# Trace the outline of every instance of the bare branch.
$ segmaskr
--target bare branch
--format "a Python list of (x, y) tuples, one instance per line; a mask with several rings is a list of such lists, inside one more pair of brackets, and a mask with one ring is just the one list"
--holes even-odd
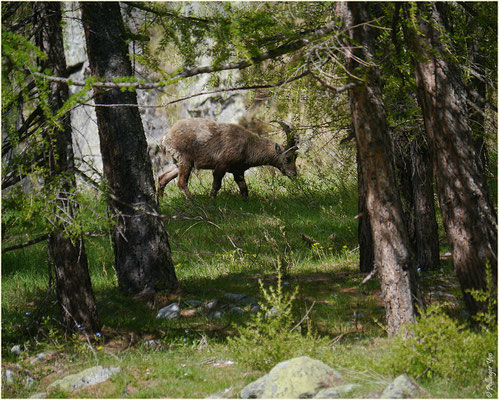
[(49, 235), (45, 234), (35, 239), (30, 240), (16, 245), (5, 248), (2, 248), (2, 254), (11, 251), (27, 247), (38, 243), (48, 239)]
[(309, 74), (309, 70), (297, 76), (286, 80), (285, 80), (272, 84), (264, 84), (260, 85), (244, 86), (232, 88), (217, 89), (215, 90), (197, 93), (189, 96), (182, 97), (160, 105), (149, 105), (127, 104), (84, 104), (92, 107), (128, 107), (151, 108), (160, 108), (201, 96), (228, 92), (250, 90), (264, 89), (278, 87), (295, 81), (300, 79)]

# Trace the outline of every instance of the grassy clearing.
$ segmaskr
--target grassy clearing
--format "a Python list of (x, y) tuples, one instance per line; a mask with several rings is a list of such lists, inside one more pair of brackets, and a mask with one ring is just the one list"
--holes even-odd
[[(211, 319), (205, 314), (186, 315), (171, 321), (154, 319), (158, 309), (174, 301), (223, 299), (224, 293), (242, 293), (266, 302), (258, 281), (266, 288), (277, 285), (278, 271), (283, 275), (283, 295), (296, 292), (288, 323), (294, 325), (308, 315), (292, 338), (292, 350), (284, 348), (282, 358), (304, 354), (320, 359), (339, 370), (353, 381), (369, 385), (360, 392), (352, 392), (352, 397), (375, 395), (405, 366), (409, 374), (421, 366), (406, 365), (402, 362), (412, 355), (395, 340), (387, 338), (383, 326), (384, 311), (379, 284), (373, 279), (363, 286), (358, 286), (364, 276), (358, 272), (358, 252), (356, 240), (356, 210), (355, 181), (315, 178), (313, 187), (299, 180), (294, 182), (261, 168), (249, 177), (250, 199), (245, 201), (238, 195), (234, 182), (226, 180), (217, 200), (208, 199), (210, 180), (208, 174), (198, 174), (191, 179), (192, 200), (186, 202), (175, 185), (168, 185), (161, 208), (169, 234), (177, 275), (183, 288), (180, 295), (160, 294), (154, 306), (123, 296), (117, 289), (109, 237), (86, 239), (91, 275), (103, 329), (101, 336), (92, 338), (91, 347), (83, 336), (63, 337), (57, 326), (57, 308), (52, 295), (46, 296), (48, 283), (46, 246), (42, 243), (3, 255), (2, 263), (2, 347), (3, 365), (8, 367), (19, 363), (30, 370), (37, 379), (37, 384), (28, 390), (21, 385), (7, 385), (2, 388), (4, 397), (24, 397), (43, 390), (54, 379), (93, 365), (120, 365), (124, 371), (108, 382), (72, 393), (52, 392), (51, 397), (85, 397), (134, 398), (153, 397), (197, 398), (223, 392), (227, 397), (237, 397), (244, 386), (263, 374), (268, 367), (257, 368), (248, 362), (265, 354), (259, 346), (265, 343), (276, 348), (282, 344), (278, 325), (271, 338), (260, 330), (246, 336), (248, 346), (227, 339), (242, 337), (240, 328), (254, 321), (249, 313), (224, 315), (219, 319)], [(460, 338), (455, 346), (468, 344), (479, 365), (457, 383), (448, 376), (456, 371), (444, 369), (446, 359), (440, 360), (436, 372), (419, 376), (419, 382), (435, 397), (485, 397), (486, 357), (478, 347), (486, 342), (486, 349), (496, 348), (496, 342), (486, 335), (466, 333), (462, 338), (457, 330), (452, 335)], [(460, 293), (450, 265), (444, 263), (442, 269), (422, 276), (428, 302), (452, 300), (444, 309), (458, 321), (463, 322), (463, 307)], [(43, 351), (53, 351), (47, 361), (31, 364), (34, 356)], [(22, 357), (11, 355), (10, 347), (21, 343)], [(104, 209), (104, 203), (94, 201), (93, 209)], [(422, 335), (436, 334), (430, 326)], [(96, 223), (89, 212), (89, 226)]]

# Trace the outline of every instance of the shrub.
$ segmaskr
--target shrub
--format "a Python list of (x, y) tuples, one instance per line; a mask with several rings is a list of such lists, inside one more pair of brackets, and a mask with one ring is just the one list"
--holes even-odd
[(392, 343), (387, 362), (393, 374), (407, 373), (418, 378), (436, 379), (441, 378), (458, 387), (474, 387), (478, 390), (485, 390), (484, 383), (489, 373), (489, 366), (497, 373), (497, 340), (496, 335), (489, 331), (476, 332), (471, 330), (463, 324), (458, 323), (447, 315), (443, 309), (447, 304), (443, 303), (431, 306), (421, 313), (417, 323), (407, 325), (397, 336)]
[(246, 326), (236, 326), (237, 335), (228, 338), (229, 347), (234, 357), (240, 362), (254, 369), (268, 371), (278, 362), (301, 355), (313, 353), (320, 341), (314, 336), (309, 322), (306, 335), (302, 335), (299, 324), (295, 323), (292, 311), (294, 301), (298, 292), (298, 287), (291, 293), (284, 293), (282, 282), (281, 268), (277, 268), (277, 286), (266, 289), (260, 279), (259, 284), (265, 301), (260, 304), (261, 311), (254, 315)]

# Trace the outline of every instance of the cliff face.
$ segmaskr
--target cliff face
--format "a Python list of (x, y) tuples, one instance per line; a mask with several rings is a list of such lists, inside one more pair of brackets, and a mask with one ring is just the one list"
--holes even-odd
[[(161, 91), (155, 90), (137, 90), (139, 105), (143, 106), (140, 111), (146, 136), (150, 149), (154, 172), (158, 173), (164, 168), (166, 160), (159, 150), (158, 145), (161, 135), (177, 120), (185, 118), (201, 117), (226, 122), (238, 122), (245, 115), (244, 96), (239, 94), (207, 95), (196, 97), (179, 103), (178, 107), (166, 109), (160, 105), (172, 100)], [(92, 170), (102, 171), (102, 161), (98, 136), (94, 103), (91, 99), (86, 104), (74, 108), (71, 113), (73, 129), (73, 141), (78, 167), (92, 176)], [(65, 20), (64, 33), (66, 58), (68, 66), (83, 62), (83, 68), (70, 77), (75, 80), (83, 80), (89, 73), (85, 39), (78, 2), (65, 2)], [(187, 96), (206, 90), (209, 77), (201, 74), (197, 79), (190, 83), (179, 82), (176, 91), (180, 97)], [(136, 75), (142, 78), (153, 80), (152, 74), (139, 63), (135, 63)], [(144, 19), (139, 12), (134, 10), (128, 21), (130, 31), (136, 31), (132, 21)], [(210, 59), (204, 57), (199, 59), (199, 65), (210, 64)], [(138, 53), (138, 46), (134, 46), (132, 41), (130, 45), (130, 54)], [(70, 89), (72, 95), (81, 89), (73, 85)], [(93, 174), (93, 178), (97, 179), (98, 174)]]

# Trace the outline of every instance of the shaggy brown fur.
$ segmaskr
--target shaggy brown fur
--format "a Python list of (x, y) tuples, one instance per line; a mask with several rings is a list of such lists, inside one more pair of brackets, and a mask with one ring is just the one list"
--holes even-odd
[(158, 178), (158, 189), (160, 197), (165, 187), (172, 179), (178, 176), (178, 186), (186, 196), (190, 196), (187, 184), (192, 168), (213, 170), (213, 188), (211, 196), (215, 197), (221, 186), (222, 179), (226, 172), (232, 173), (242, 195), (247, 198), (248, 190), (244, 178), (244, 171), (251, 167), (263, 165), (270, 165), (276, 167), (285, 175), (289, 177), (296, 176), (296, 147), (294, 139), (288, 141), (286, 147), (281, 146), (267, 138), (259, 136), (238, 125), (226, 123), (219, 123), (205, 119), (196, 118), (178, 121), (162, 136), (161, 143), (165, 151), (170, 153), (176, 163)]

